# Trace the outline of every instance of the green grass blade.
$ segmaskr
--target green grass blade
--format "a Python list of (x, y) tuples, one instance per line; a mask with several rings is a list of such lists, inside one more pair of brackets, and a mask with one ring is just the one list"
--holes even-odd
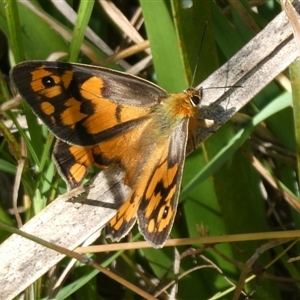
[(300, 146), (299, 148), (300, 142), (300, 70), (300, 64), (299, 60), (296, 60), (290, 67), (290, 72), (292, 87), (293, 104), (294, 110), (293, 109), (294, 114), (295, 126), (295, 133), (297, 149), (296, 150), (297, 159), (298, 181), (298, 185), (300, 186), (299, 176), (300, 164)]
[(18, 5), (16, 1), (12, 0), (7, 0), (3, 2), (5, 3), (5, 9), (7, 21), (9, 35), (10, 37), (11, 48), (13, 52), (14, 58), (16, 63), (23, 61), (25, 58), (24, 54), (24, 50), (22, 42), (22, 28), (19, 19)]
[(91, 14), (92, 12), (95, 1), (93, 0), (89, 0), (91, 1), (81, 1), (79, 6), (78, 13), (75, 25), (73, 32), (72, 39), (70, 45), (70, 56), (69, 60), (72, 62), (77, 62), (78, 60), (78, 56), (80, 52), (81, 45), (82, 45), (85, 33), (86, 28), (90, 19)]

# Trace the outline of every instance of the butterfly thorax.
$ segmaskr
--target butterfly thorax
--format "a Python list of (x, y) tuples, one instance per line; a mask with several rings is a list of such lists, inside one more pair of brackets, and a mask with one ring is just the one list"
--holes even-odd
[(184, 119), (196, 118), (198, 109), (197, 104), (199, 104), (201, 97), (200, 93), (201, 91), (193, 89), (188, 89), (180, 93), (174, 94), (170, 94), (169, 97), (161, 99), (159, 104), (154, 106), (150, 112), (150, 116), (152, 119), (151, 126), (151, 130), (156, 129), (156, 135), (163, 137), (169, 136), (172, 131), (177, 127), (180, 122)]

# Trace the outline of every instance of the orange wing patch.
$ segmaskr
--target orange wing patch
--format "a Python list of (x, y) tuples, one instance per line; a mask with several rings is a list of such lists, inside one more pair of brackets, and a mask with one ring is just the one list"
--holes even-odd
[(58, 111), (54, 111), (52, 115), (54, 116), (55, 114), (58, 115), (58, 113), (62, 124), (65, 126), (69, 127), (74, 130), (75, 130), (75, 125), (87, 117), (87, 114), (81, 112), (81, 105), (82, 107), (81, 101), (79, 101), (73, 97), (68, 99), (67, 99), (64, 105), (65, 106), (65, 110), (63, 112), (59, 113)]

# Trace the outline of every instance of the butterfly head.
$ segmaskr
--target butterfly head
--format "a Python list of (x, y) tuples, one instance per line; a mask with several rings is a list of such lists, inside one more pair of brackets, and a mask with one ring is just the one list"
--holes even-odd
[(193, 107), (197, 107), (200, 103), (202, 98), (202, 88), (198, 89), (198, 90), (193, 88), (189, 88), (184, 91), (188, 97), (190, 103)]

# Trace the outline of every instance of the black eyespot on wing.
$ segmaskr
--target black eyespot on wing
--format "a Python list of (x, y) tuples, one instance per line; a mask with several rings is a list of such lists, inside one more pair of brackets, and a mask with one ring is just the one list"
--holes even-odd
[(164, 210), (162, 218), (165, 219), (167, 217), (169, 210), (169, 206), (166, 206)]
[(50, 76), (46, 76), (42, 78), (42, 82), (45, 87), (47, 88), (55, 86), (55, 82), (53, 78)]

